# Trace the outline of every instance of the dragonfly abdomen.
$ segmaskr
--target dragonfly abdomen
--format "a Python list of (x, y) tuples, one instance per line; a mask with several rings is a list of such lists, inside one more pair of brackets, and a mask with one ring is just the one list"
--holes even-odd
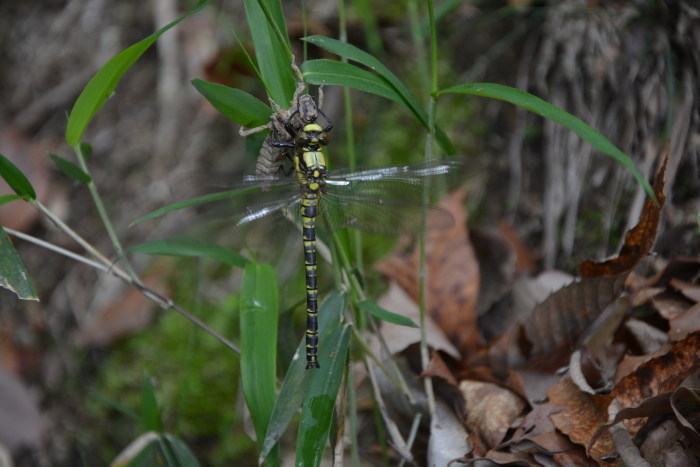
[(317, 282), (316, 239), (315, 224), (317, 212), (318, 193), (314, 192), (307, 192), (302, 200), (301, 204), (302, 228), (306, 277), (307, 309), (307, 319), (306, 342), (307, 369), (316, 368), (320, 368), (317, 358), (318, 342), (318, 314), (317, 301), (318, 289)]

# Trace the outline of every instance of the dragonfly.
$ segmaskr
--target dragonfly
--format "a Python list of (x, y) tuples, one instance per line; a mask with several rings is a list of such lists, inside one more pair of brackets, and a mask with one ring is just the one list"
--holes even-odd
[(349, 227), (369, 232), (388, 234), (420, 232), (427, 207), (430, 213), (427, 222), (427, 229), (448, 228), (455, 223), (450, 213), (430, 205), (454, 183), (455, 176), (464, 165), (463, 159), (450, 157), (430, 160), (414, 164), (385, 167), (358, 167), (329, 171), (324, 149), (329, 143), (332, 124), (326, 115), (318, 109), (329, 125), (323, 127), (313, 121), (296, 130), (291, 123), (293, 114), (284, 125), (292, 140), (274, 141), (273, 146), (287, 150), (292, 163), (291, 169), (273, 174), (248, 175), (238, 179), (227, 178), (214, 186), (215, 191), (198, 198), (206, 211), (207, 230), (220, 228), (235, 239), (237, 244), (265, 246), (265, 239), (294, 223), (301, 226), (306, 282), (306, 370), (320, 368), (318, 360), (318, 328), (317, 229), (331, 233)]

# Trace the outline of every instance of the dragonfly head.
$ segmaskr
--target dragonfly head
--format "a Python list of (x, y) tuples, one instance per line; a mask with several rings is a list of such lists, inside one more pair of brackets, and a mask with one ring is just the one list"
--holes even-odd
[(300, 147), (314, 151), (319, 150), (321, 145), (327, 145), (330, 140), (328, 133), (324, 131), (322, 127), (317, 124), (313, 123), (304, 126), (303, 130), (297, 133), (295, 137), (295, 144)]

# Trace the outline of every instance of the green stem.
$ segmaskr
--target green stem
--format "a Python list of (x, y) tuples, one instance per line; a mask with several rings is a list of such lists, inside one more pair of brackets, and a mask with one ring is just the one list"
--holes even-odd
[[(116, 252), (119, 260), (122, 262), (126, 271), (135, 283), (141, 284), (140, 280), (131, 267), (124, 254), (124, 251), (121, 245), (103, 204), (96, 187), (91, 178), (87, 185), (104, 226)], [(90, 173), (80, 144), (76, 144), (74, 149), (82, 170), (90, 176)]]

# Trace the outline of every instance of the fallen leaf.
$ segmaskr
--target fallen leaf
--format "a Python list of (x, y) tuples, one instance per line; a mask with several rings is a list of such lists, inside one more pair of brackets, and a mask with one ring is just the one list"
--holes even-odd
[(699, 465), (697, 457), (694, 456), (692, 451), (687, 447), (680, 443), (676, 442), (673, 447), (663, 453), (663, 465), (666, 467), (695, 467)]
[(548, 372), (552, 372), (568, 362), (571, 354), (576, 347), (579, 338), (606, 310), (617, 298), (622, 290), (626, 275), (611, 277), (600, 277), (582, 280), (569, 285), (552, 294), (542, 303), (536, 306), (531, 315), (521, 323), (514, 323), (502, 337), (492, 343), (489, 352), (492, 366), (496, 368), (517, 368), (527, 365), (528, 369)]
[(666, 291), (651, 299), (652, 303), (662, 317), (668, 320), (672, 320), (672, 319), (688, 310), (693, 304), (678, 294), (670, 291)]
[(679, 291), (688, 299), (697, 303), (700, 302), (700, 285), (695, 284), (684, 281), (676, 278), (672, 278), (669, 283), (670, 286)]
[(652, 465), (664, 465), (662, 459), (664, 453), (673, 447), (678, 440), (682, 438), (683, 435), (672, 420), (665, 420), (659, 425), (652, 429), (646, 436), (640, 447), (640, 454)]
[(0, 368), (0, 444), (15, 452), (23, 448), (38, 448), (42, 440), (42, 422), (39, 408), (30, 391), (18, 378)]
[(681, 430), (692, 447), (693, 454), (700, 456), (700, 435), (693, 425), (688, 419), (698, 420), (698, 416), (700, 416), (700, 390), (695, 390), (684, 387), (678, 387), (670, 397), (670, 404), (677, 419)]
[(534, 274), (536, 270), (536, 261), (534, 256), (530, 250), (524, 245), (516, 231), (509, 223), (502, 219), (498, 223), (498, 227), (504, 238), (508, 243), (516, 255), (515, 267), (516, 271), (526, 271), (532, 274)]
[(613, 381), (617, 383), (623, 379), (623, 378), (637, 369), (641, 365), (649, 361), (655, 357), (666, 354), (672, 347), (672, 344), (667, 343), (651, 354), (643, 355), (625, 355), (617, 366)]
[[(607, 398), (592, 396), (580, 390), (570, 379), (566, 378), (549, 390), (548, 394), (551, 404), (567, 408), (566, 410), (551, 414), (550, 417), (557, 429), (568, 436), (573, 442), (582, 446), (586, 446), (593, 435), (607, 421)], [(602, 463), (603, 458), (614, 453), (613, 440), (609, 433), (604, 433), (587, 452), (593, 458)]]
[(689, 334), (693, 332), (700, 331), (700, 304), (697, 304), (672, 319), (669, 324), (670, 329), (669, 329), (668, 334), (671, 341), (676, 342), (681, 340)]
[(460, 382), (459, 387), (465, 401), (465, 416), (468, 428), (476, 428), (481, 434), (487, 446), (491, 448), (499, 444), (515, 419), (519, 416), (526, 406), (525, 402), (513, 392), (491, 383), (485, 383), (478, 381), (465, 380)]
[[(430, 231), (426, 234), (426, 306), (431, 317), (462, 354), (468, 354), (477, 350), (480, 346), (481, 337), (478, 331), (477, 315), (475, 310), (479, 287), (479, 269), (473, 249), (469, 241), (465, 223), (467, 215), (462, 204), (465, 190), (457, 190), (441, 203), (440, 207), (450, 212), (454, 218), (456, 224), (450, 229)], [(391, 279), (396, 280), (407, 293), (417, 302), (419, 293), (419, 250), (416, 246), (410, 255), (395, 254), (377, 264), (376, 269)]]
[(647, 256), (654, 242), (659, 222), (661, 209), (664, 205), (665, 197), (663, 193), (665, 172), (667, 163), (670, 153), (670, 145), (669, 145), (662, 165), (655, 179), (653, 189), (659, 204), (648, 198), (645, 202), (640, 219), (636, 226), (626, 233), (623, 246), (616, 257), (606, 261), (598, 262), (588, 260), (578, 265), (579, 274), (584, 278), (605, 277), (611, 277), (631, 271), (640, 260)]
[(506, 240), (501, 232), (494, 228), (478, 228), (470, 231), (469, 236), (478, 261), (480, 274), (480, 285), (476, 309), (478, 315), (482, 316), (505, 297), (512, 288), (516, 275), (516, 255), (511, 246)]
[[(685, 378), (694, 370), (700, 366), (700, 332), (694, 332), (678, 343), (666, 354), (656, 357), (641, 365), (632, 373), (623, 378), (612, 391), (611, 396), (616, 397), (620, 403), (622, 409), (639, 406), (645, 400), (658, 394), (676, 389)], [(625, 423), (631, 436), (635, 436), (641, 427), (646, 423), (646, 419), (636, 419)]]
[(550, 416), (561, 412), (568, 409), (551, 403), (546, 403), (536, 407), (526, 416), (521, 424), (516, 430), (511, 439), (496, 448), (501, 449), (507, 446), (526, 440), (532, 441), (548, 453), (562, 452), (573, 448), (573, 445), (569, 439), (560, 432), (558, 432)]

